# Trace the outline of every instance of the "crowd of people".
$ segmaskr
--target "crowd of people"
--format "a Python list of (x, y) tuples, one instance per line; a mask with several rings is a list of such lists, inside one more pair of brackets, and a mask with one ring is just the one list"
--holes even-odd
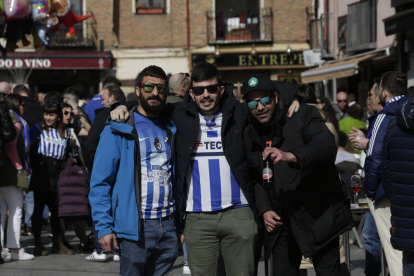
[[(357, 102), (354, 94), (341, 91), (337, 94), (335, 106), (327, 97), (317, 97), (311, 86), (272, 81), (266, 75), (254, 74), (244, 81), (241, 95), (234, 95), (233, 85), (223, 81), (217, 68), (213, 64), (201, 63), (193, 68), (191, 74), (179, 73), (168, 77), (162, 68), (152, 65), (139, 72), (136, 81), (136, 93), (125, 95), (118, 79), (109, 76), (103, 83), (101, 91), (81, 107), (79, 86), (71, 86), (61, 92), (38, 93), (35, 97), (23, 84), (11, 88), (6, 82), (0, 83), (0, 178), (0, 205), (1, 261), (6, 260), (32, 260), (38, 256), (92, 251), (85, 261), (106, 262), (108, 253), (114, 253), (113, 260), (120, 262), (120, 275), (168, 275), (182, 246), (185, 255), (184, 274), (201, 275), (216, 275), (220, 258), (227, 275), (256, 275), (263, 245), (266, 259), (272, 258), (273, 275), (301, 275), (304, 267), (313, 267), (318, 275), (342, 275), (349, 273), (344, 263), (342, 234), (354, 225), (349, 203), (354, 199), (350, 186), (351, 176), (360, 175), (364, 180), (364, 189), (370, 211), (366, 214), (363, 232), (366, 254), (366, 275), (379, 275), (381, 271), (381, 247), (385, 254), (390, 275), (414, 275), (412, 204), (412, 174), (414, 126), (414, 103), (409, 93), (406, 76), (399, 72), (385, 72), (368, 93), (367, 109)], [(31, 255), (20, 246), (22, 216), (25, 233), (34, 237), (34, 251)], [(41, 235), (45, 222), (50, 223), (52, 246), (50, 250), (44, 247)], [(80, 242), (76, 250), (64, 238), (70, 224)], [(93, 233), (87, 235), (85, 224), (92, 226)]]

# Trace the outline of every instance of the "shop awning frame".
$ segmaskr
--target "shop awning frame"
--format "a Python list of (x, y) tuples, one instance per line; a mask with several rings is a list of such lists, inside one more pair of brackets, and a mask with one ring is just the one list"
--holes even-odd
[(304, 83), (310, 83), (334, 79), (347, 77), (352, 76), (358, 74), (358, 71), (360, 63), (380, 56), (386, 56), (390, 55), (390, 47), (382, 49), (348, 57), (341, 59), (331, 61), (319, 67), (311, 69), (301, 73), (302, 81)]

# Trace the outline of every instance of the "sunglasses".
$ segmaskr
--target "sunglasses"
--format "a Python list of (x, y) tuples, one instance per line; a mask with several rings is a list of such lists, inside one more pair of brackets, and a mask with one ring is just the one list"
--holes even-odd
[(219, 90), (219, 84), (215, 84), (213, 85), (206, 86), (202, 86), (192, 87), (191, 89), (194, 94), (198, 96), (203, 94), (206, 89), (210, 94), (217, 94)]
[(163, 84), (144, 83), (143, 83), (140, 87), (143, 88), (146, 93), (151, 93), (154, 89), (156, 86), (157, 88), (158, 93), (163, 94), (167, 92), (167, 86)]
[(74, 117), (76, 115), (72, 112), (70, 112), (66, 111), (62, 113), (66, 116), (67, 116), (69, 113), (71, 117)]
[(348, 101), (346, 100), (337, 100), (338, 103), (342, 103), (343, 102), (344, 103)]
[(254, 100), (247, 103), (248, 107), (253, 110), (254, 109), (256, 109), (258, 105), (258, 101), (259, 102), (264, 106), (270, 104), (271, 98), (270, 100), (270, 96), (265, 96), (267, 97), (264, 97), (258, 100)]

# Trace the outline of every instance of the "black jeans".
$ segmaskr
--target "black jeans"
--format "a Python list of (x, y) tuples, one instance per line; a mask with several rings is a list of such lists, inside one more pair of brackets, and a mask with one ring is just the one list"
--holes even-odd
[[(299, 269), (302, 257), (302, 254), (292, 232), (288, 227), (282, 226), (283, 228), (277, 241), (272, 251), (273, 255), (273, 276), (299, 276), (300, 273)], [(317, 275), (320, 276), (340, 276), (340, 263), (339, 240), (339, 236), (319, 251), (319, 252), (312, 256), (312, 261)]]
[(34, 209), (32, 217), (32, 229), (34, 237), (40, 237), (41, 235), (43, 216), (43, 211), (46, 204), (48, 206), (51, 213), (50, 222), (53, 236), (56, 237), (60, 235), (61, 231), (60, 222), (58, 216), (58, 197), (57, 193), (53, 193), (40, 191), (34, 191)]

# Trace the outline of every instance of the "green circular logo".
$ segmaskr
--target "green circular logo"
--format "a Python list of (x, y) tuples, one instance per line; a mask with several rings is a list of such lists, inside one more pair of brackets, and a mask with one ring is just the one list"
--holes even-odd
[(254, 77), (253, 76), (250, 80), (249, 78), (248, 85), (251, 87), (255, 87), (258, 83), (258, 79)]

